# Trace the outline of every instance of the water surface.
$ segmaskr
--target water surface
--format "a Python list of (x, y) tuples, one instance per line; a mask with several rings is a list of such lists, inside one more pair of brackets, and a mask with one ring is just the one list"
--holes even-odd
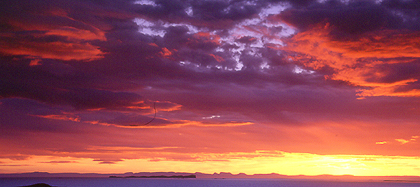
[(52, 186), (63, 187), (415, 187), (419, 187), (420, 183), (408, 183), (386, 182), (348, 182), (326, 181), (302, 180), (280, 179), (137, 179), (120, 179), (98, 178), (9, 178), (7, 179), (0, 179), (0, 187), (13, 187), (29, 185), (39, 183), (45, 183)]

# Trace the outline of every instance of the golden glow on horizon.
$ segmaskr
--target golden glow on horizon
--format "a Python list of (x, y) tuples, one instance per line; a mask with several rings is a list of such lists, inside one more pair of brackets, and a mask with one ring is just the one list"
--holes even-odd
[(197, 156), (219, 158), (224, 156), (227, 160), (193, 161), (175, 161), (171, 160), (153, 161), (149, 159), (128, 159), (112, 164), (101, 164), (93, 159), (85, 158), (64, 157), (34, 156), (26, 160), (18, 160), (0, 159), (0, 173), (7, 173), (30, 172), (37, 171), (55, 173), (71, 172), (86, 173), (114, 173), (137, 172), (167, 172), (171, 171), (178, 172), (199, 172), (211, 174), (215, 172), (230, 172), (234, 174), (242, 173), (251, 174), (258, 174), (275, 173), (287, 175), (320, 175), (324, 174), (339, 175), (372, 176), (404, 176), (402, 175), (416, 176), (420, 175), (420, 157), (394, 156), (368, 155), (321, 155), (306, 153), (292, 153), (277, 151), (255, 151), (257, 152), (243, 153), (209, 154), (197, 154)]

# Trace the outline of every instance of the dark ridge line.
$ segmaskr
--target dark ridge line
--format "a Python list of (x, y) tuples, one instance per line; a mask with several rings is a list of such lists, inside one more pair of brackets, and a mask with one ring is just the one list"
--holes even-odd
[(20, 186), (23, 187), (54, 187), (44, 183), (36, 183), (38, 184), (34, 184), (26, 186)]
[(177, 175), (167, 176), (163, 175), (160, 175), (156, 176), (109, 176), (109, 178), (196, 178), (196, 175)]

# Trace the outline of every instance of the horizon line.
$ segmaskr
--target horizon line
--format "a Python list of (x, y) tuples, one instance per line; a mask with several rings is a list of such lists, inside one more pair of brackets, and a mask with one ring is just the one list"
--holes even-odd
[(275, 173), (258, 173), (250, 174), (242, 173), (220, 172), (209, 173), (197, 172), (176, 172), (172, 171), (164, 172), (163, 171), (157, 172), (136, 172), (114, 173), (88, 173), (70, 172), (54, 173), (39, 171), (34, 171), (32, 172), (6, 173), (0, 173), (0, 178), (4, 178), (8, 176), (13, 177), (67, 177), (75, 177), (71, 175), (80, 175), (80, 177), (90, 177), (88, 176), (97, 177), (107, 177), (111, 175), (124, 176), (137, 176), (141, 175), (150, 176), (154, 174), (165, 175), (165, 176), (172, 175), (192, 175), (190, 174), (198, 175), (203, 178), (207, 178), (203, 176), (214, 178), (214, 177), (233, 178), (247, 178), (267, 176), (271, 176), (272, 179), (274, 176), (278, 178), (306, 178), (304, 177), (313, 178), (333, 177), (338, 178), (342, 177), (353, 178), (396, 178), (401, 177), (419, 178), (420, 181), (420, 176), (416, 175), (363, 175), (343, 174), (337, 175), (331, 174), (309, 175), (300, 174), (298, 175), (290, 175)]

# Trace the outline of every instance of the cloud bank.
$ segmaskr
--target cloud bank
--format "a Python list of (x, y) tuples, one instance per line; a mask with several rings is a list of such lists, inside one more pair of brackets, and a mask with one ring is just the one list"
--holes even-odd
[[(417, 129), (419, 109), (420, 32), (419, 17), (420, 4), (414, 1), (390, 0), (374, 1), (302, 0), (298, 1), (276, 0), (234, 1), (146, 0), (134, 1), (122, 0), (101, 2), (60, 0), (56, 1), (1, 1), (0, 9), (0, 96), (2, 157), (13, 159), (27, 158), (31, 155), (54, 155), (92, 158), (106, 165), (127, 159), (163, 157), (175, 160), (192, 160), (184, 154), (201, 153), (253, 152), (257, 150), (274, 150), (323, 154), (351, 154), (418, 155), (414, 148), (418, 143), (410, 138), (420, 134), (411, 129)], [(60, 139), (56, 144), (47, 139)], [(145, 154), (144, 149), (154, 149)], [(128, 148), (116, 151), (120, 147)]]

